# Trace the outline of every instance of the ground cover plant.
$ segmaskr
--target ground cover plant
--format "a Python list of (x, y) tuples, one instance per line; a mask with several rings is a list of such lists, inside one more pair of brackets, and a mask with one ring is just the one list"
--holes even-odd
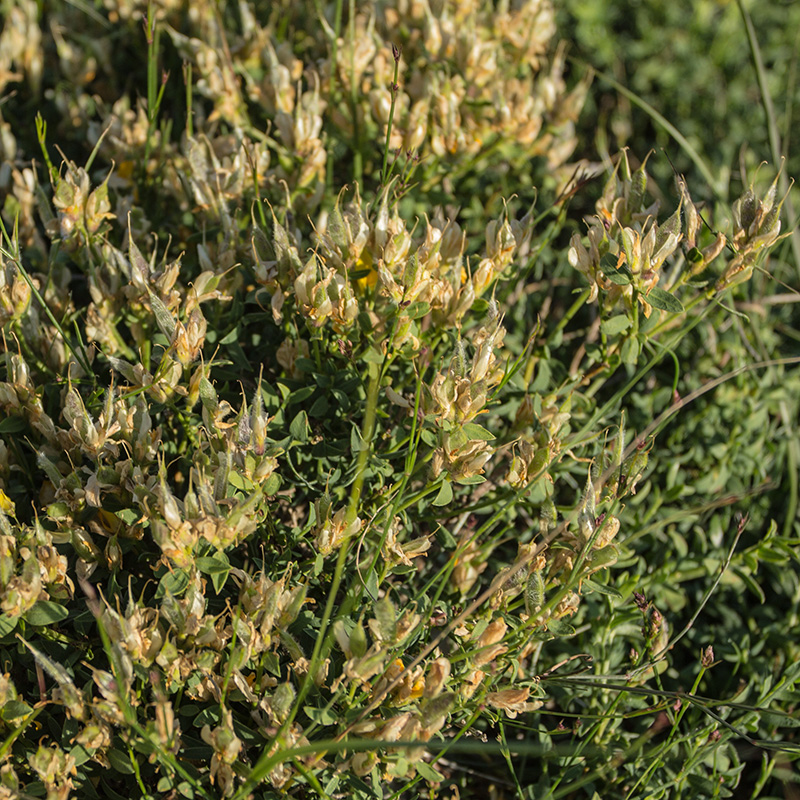
[[(767, 797), (793, 790), (798, 668), (798, 437), (797, 262), (787, 137), (794, 107), (775, 108), (769, 65), (785, 42), (770, 28), (766, 60), (745, 5), (702, 3), (699, 17), (741, 34), (736, 90), (763, 98), (758, 125), (735, 127), (716, 154), (699, 118), (667, 120), (615, 72), (614, 50), (598, 45), (595, 78), (588, 62), (596, 4), (446, 2), (58, 3), (6, 2), (0, 44), (0, 323), (0, 797), (374, 798)], [(647, 70), (678, 87), (691, 83), (681, 72)]]

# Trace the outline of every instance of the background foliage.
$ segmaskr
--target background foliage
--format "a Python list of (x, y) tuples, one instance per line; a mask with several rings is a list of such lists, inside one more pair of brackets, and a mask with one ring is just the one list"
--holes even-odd
[[(692, 3), (418, 3), (42, 4), (6, 1), (0, 46), (3, 360), (0, 369), (0, 735), (0, 796), (363, 797), (771, 797), (793, 791), (798, 667), (798, 352), (796, 239), (777, 235), (796, 227), (797, 193), (781, 199), (798, 166), (790, 133), (796, 116), (797, 4)], [(649, 231), (656, 243), (646, 263), (640, 252)]]

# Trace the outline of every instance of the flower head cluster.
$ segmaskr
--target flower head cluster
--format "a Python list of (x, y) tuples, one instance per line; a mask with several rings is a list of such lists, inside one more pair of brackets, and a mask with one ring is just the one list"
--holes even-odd
[(645, 205), (648, 178), (645, 169), (647, 158), (636, 171), (631, 171), (626, 150), (622, 151), (615, 170), (597, 204), (597, 216), (588, 221), (588, 235), (586, 241), (577, 233), (572, 235), (568, 257), (570, 264), (586, 278), (590, 285), (590, 300), (595, 301), (601, 289), (605, 304), (610, 308), (622, 298), (629, 307), (636, 301), (647, 317), (654, 307), (673, 312), (682, 308), (681, 304), (661, 287), (664, 264), (675, 257), (679, 245), (683, 242), (688, 268), (679, 280), (670, 279), (675, 287), (704, 271), (723, 251), (729, 240), (735, 254), (714, 287), (717, 292), (748, 279), (758, 258), (780, 239), (780, 212), (784, 200), (777, 200), (777, 187), (780, 174), (776, 176), (763, 198), (759, 200), (752, 186), (732, 205), (733, 232), (730, 238), (718, 231), (706, 246), (699, 247), (702, 219), (682, 178), (677, 179), (680, 198), (677, 209), (665, 222), (657, 224), (658, 201)]
[(752, 185), (744, 193), (732, 206), (733, 230), (731, 241), (735, 252), (735, 256), (717, 282), (716, 289), (720, 291), (732, 285), (748, 280), (760, 256), (776, 243), (780, 238), (781, 225), (780, 214), (786, 196), (778, 200), (778, 184), (780, 176), (780, 171), (775, 177), (763, 197), (758, 197)]

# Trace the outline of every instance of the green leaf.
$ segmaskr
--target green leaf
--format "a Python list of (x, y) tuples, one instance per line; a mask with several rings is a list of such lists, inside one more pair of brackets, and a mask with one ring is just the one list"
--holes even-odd
[(114, 770), (123, 774), (134, 774), (134, 768), (128, 755), (117, 749), (112, 749), (107, 751), (106, 755), (111, 766)]
[(457, 541), (450, 532), (446, 528), (439, 526), (435, 533), (437, 539), (443, 547), (449, 550), (455, 548), (457, 545)]
[(368, 445), (364, 441), (359, 428), (354, 424), (351, 429), (351, 437), (350, 446), (352, 453), (359, 453), (362, 449), (367, 449)]
[(796, 728), (800, 727), (800, 720), (792, 716), (785, 714), (764, 710), (759, 712), (760, 725), (766, 728), (771, 727)]
[(199, 557), (195, 559), (195, 564), (200, 571), (206, 574), (212, 575), (214, 574), (228, 572), (231, 567), (230, 563), (224, 553), (219, 553), (213, 556)]
[(67, 519), (72, 515), (69, 507), (64, 501), (57, 501), (47, 506), (46, 512), (48, 517), (54, 520)]
[(361, 356), (361, 360), (369, 364), (369, 363), (379, 365), (383, 364), (384, 358), (384, 354), (378, 349), (374, 347), (370, 347), (365, 350)]
[(69, 613), (66, 608), (52, 601), (38, 601), (30, 610), (23, 615), (26, 622), (35, 627), (42, 627), (59, 623), (68, 617)]
[(469, 440), (475, 440), (490, 441), (496, 438), (493, 434), (481, 425), (474, 423), (464, 423), (462, 427), (463, 432), (465, 433)]
[(178, 791), (181, 795), (189, 800), (194, 800), (195, 796), (195, 792), (191, 784), (187, 781), (181, 781), (176, 787)]
[(329, 410), (329, 401), (324, 395), (320, 395), (315, 401), (308, 412), (311, 417), (320, 418), (325, 416)]
[(462, 426), (452, 428), (449, 432), (449, 449), (452, 451), (456, 450), (466, 445), (469, 439)]
[(437, 438), (435, 432), (428, 428), (424, 428), (420, 433), (420, 437), (423, 443), (430, 447), (435, 447), (437, 443)]
[(427, 781), (432, 782), (440, 782), (444, 780), (444, 776), (427, 763), (423, 761), (418, 761), (414, 764), (419, 775)]
[(188, 586), (190, 581), (189, 576), (183, 569), (167, 572), (161, 579), (155, 594), (155, 599), (162, 599), (168, 591), (174, 597), (181, 596)]
[(192, 723), (194, 727), (201, 728), (207, 724), (213, 728), (219, 724), (221, 716), (219, 707), (209, 706), (195, 716)]
[(81, 745), (76, 745), (69, 750), (69, 754), (77, 767), (89, 761), (93, 754), (85, 747)]
[(607, 254), (601, 261), (599, 266), (603, 274), (613, 283), (617, 285), (629, 285), (632, 281), (632, 274), (625, 263), (617, 270), (617, 257)]
[(762, 588), (749, 572), (737, 567), (732, 570), (743, 582), (748, 589), (758, 598), (760, 603), (764, 604), (766, 600), (765, 594)]
[(262, 486), (262, 491), (263, 495), (269, 497), (275, 495), (280, 488), (281, 482), (281, 478), (277, 472), (273, 472)]
[(171, 340), (176, 326), (176, 322), (172, 314), (162, 300), (156, 294), (149, 290), (149, 301), (158, 326), (161, 331), (167, 338)]
[(323, 726), (330, 726), (336, 724), (339, 720), (339, 716), (329, 709), (322, 708), (322, 709), (315, 708), (311, 706), (305, 706), (304, 711), (308, 717), (316, 723)]
[(485, 482), (486, 480), (485, 476), (481, 475), (473, 475), (471, 476), (467, 476), (455, 479), (455, 483), (466, 486), (473, 485), (478, 485)]
[(349, 396), (339, 388), (335, 387), (331, 387), (330, 392), (344, 412), (349, 411), (351, 404)]
[(304, 387), (292, 392), (287, 399), (287, 405), (297, 404), (311, 397), (317, 390), (316, 386), (306, 386)]
[(365, 588), (372, 597), (378, 597), (379, 592), (377, 571), (373, 570), (368, 575), (365, 582)]
[(123, 523), (130, 526), (134, 525), (140, 518), (140, 513), (133, 509), (128, 508), (117, 511), (115, 514)]
[(575, 631), (573, 626), (559, 619), (549, 619), (547, 625), (548, 631), (553, 635), (557, 637), (565, 637), (574, 635)]
[(641, 350), (641, 346), (637, 337), (630, 337), (624, 341), (620, 353), (623, 363), (630, 364), (636, 364), (638, 360)]
[(32, 707), (21, 701), (15, 700), (5, 702), (0, 711), (0, 718), (5, 722), (11, 722), (25, 717), (33, 711)]
[(218, 595), (224, 587), (230, 573), (231, 565), (224, 553), (220, 552), (213, 556), (205, 557), (200, 557), (195, 560), (196, 567), (203, 573), (211, 576), (213, 586)]
[(0, 433), (17, 433), (25, 429), (25, 423), (22, 417), (8, 416), (0, 422)]
[(301, 410), (292, 421), (290, 425), (290, 432), (293, 438), (297, 441), (305, 444), (308, 440), (308, 436), (309, 428), (308, 417), (305, 411)]
[[(385, 642), (395, 642), (397, 635), (397, 613), (394, 605), (388, 596), (384, 596), (378, 602), (374, 604), (373, 611), (380, 635), (381, 640)], [(378, 591), (377, 577), (374, 582), (374, 587), (371, 593), (373, 597), (377, 597)], [(371, 574), (375, 574), (378, 570), (373, 570)]]
[(228, 475), (228, 483), (240, 491), (251, 491), (253, 487), (251, 483), (245, 480), (243, 476), (242, 476), (233, 469)]
[(230, 573), (229, 569), (223, 572), (218, 572), (211, 575), (211, 581), (217, 595), (219, 595), (224, 587)]
[(583, 588), (589, 592), (594, 592), (619, 599), (622, 599), (622, 594), (615, 588), (599, 583), (587, 578), (585, 578), (581, 581)]
[(404, 315), (412, 319), (417, 319), (429, 313), (431, 307), (429, 303), (421, 301), (417, 301), (410, 304), (404, 311)]
[[(318, 577), (322, 572), (324, 568), (324, 557), (321, 553), (317, 553), (314, 564), (313, 569), (313, 577)], [(313, 505), (312, 510), (313, 512)]]
[(625, 314), (620, 314), (609, 318), (601, 323), (601, 331), (608, 336), (615, 336), (627, 330), (632, 325), (630, 318)]
[(202, 405), (208, 410), (212, 412), (215, 412), (219, 404), (216, 392), (210, 381), (204, 376), (200, 378), (199, 389), (199, 394)]
[(220, 345), (230, 345), (238, 342), (239, 336), (239, 329), (238, 324), (222, 338), (219, 342)]
[(10, 634), (13, 631), (17, 624), (19, 617), (7, 615), (2, 615), (0, 618), (0, 639), (4, 638)]
[(279, 658), (274, 652), (267, 652), (262, 657), (265, 669), (274, 676), (281, 677), (282, 671)]
[(653, 307), (662, 310), (674, 313), (680, 313), (684, 311), (683, 305), (675, 296), (664, 290), (654, 286), (649, 292), (644, 295), (644, 299)]
[(453, 498), (452, 484), (448, 480), (444, 480), (436, 497), (431, 503), (435, 506), (444, 506), (450, 503)]
[(633, 230), (629, 228), (623, 227), (621, 231), (622, 244), (627, 259), (627, 263), (632, 269), (636, 268), (635, 262), (635, 241), (636, 241)]
[[(314, 373), (313, 368), (305, 371), (312, 373), (313, 379), (317, 386), (323, 389), (328, 390), (332, 388), (332, 381), (333, 379), (331, 375), (315, 372)], [(298, 358), (295, 363), (296, 366), (300, 359)]]

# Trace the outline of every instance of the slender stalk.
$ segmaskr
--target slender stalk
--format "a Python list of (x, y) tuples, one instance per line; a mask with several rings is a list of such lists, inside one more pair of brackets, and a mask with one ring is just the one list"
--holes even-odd
[(383, 162), (381, 174), (381, 185), (386, 186), (391, 171), (388, 160), (392, 128), (397, 96), (399, 89), (398, 79), (399, 77), (399, 63), (401, 55), (401, 48), (392, 43), (392, 51), (394, 62), (394, 68), (393, 81), (390, 88), (391, 94), (391, 102), (385, 142), (384, 147)]
[(590, 294), (590, 289), (584, 289), (565, 313), (559, 321), (556, 327), (547, 339), (551, 342), (562, 332), (582, 306), (586, 303)]
[(353, 180), (360, 185), (363, 177), (361, 129), (359, 114), (359, 96), (355, 70), (355, 54), (356, 36), (355, 21), (356, 15), (355, 0), (349, 0), (349, 19), (350, 57), (349, 61), (350, 81), (350, 101), (353, 130)]
[[(3, 255), (13, 260), (17, 269), (30, 288), (33, 295), (39, 303), (48, 318), (62, 339), (65, 345), (86, 374), (90, 376), (94, 375), (87, 353), (79, 338), (79, 349), (75, 348), (36, 287), (22, 263), (19, 255), (2, 250)], [(0, 226), (6, 236), (5, 228), (0, 218)]]
[(161, 84), (159, 88), (158, 62), (160, 39), (160, 29), (156, 23), (152, 0), (148, 4), (148, 9), (143, 21), (148, 50), (147, 61), (147, 106), (148, 128), (144, 156), (141, 166), (142, 171), (146, 169), (153, 143), (153, 139), (156, 129), (160, 106), (162, 101), (168, 76), (167, 72), (161, 75)]
[(183, 73), (185, 86), (186, 118), (186, 135), (190, 140), (193, 136), (193, 111), (192, 96), (193, 92), (192, 71), (192, 64), (186, 60), (183, 65)]
[[(310, 690), (315, 676), (330, 647), (330, 626), (334, 618), (334, 608), (345, 571), (345, 567), (353, 537), (349, 537), (341, 544), (334, 572), (306, 676), (301, 685), (290, 712), (275, 737), (276, 741), (281, 742), (284, 733), (292, 723), (302, 707), (302, 703)], [(371, 372), (367, 395), (367, 403), (362, 430), (363, 447), (359, 454), (357, 476), (352, 488), (346, 517), (347, 525), (351, 524), (357, 516), (364, 478), (374, 436), (379, 380), (379, 372), (376, 366)], [(249, 777), (235, 797), (239, 797), (242, 792), (251, 790), (277, 764), (291, 756), (292, 750), (281, 751), (280, 749), (271, 757), (266, 750), (253, 768)], [(315, 749), (310, 752), (319, 752)], [(277, 754), (278, 758), (273, 762)]]

